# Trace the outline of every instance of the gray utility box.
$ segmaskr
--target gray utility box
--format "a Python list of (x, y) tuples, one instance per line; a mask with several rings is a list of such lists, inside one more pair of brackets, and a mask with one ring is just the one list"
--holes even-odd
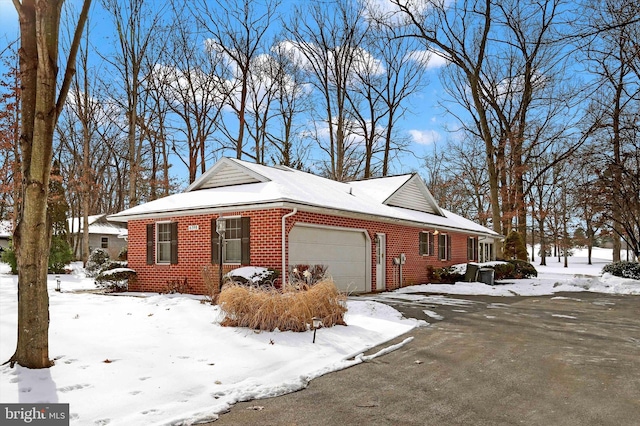
[(494, 273), (495, 273), (494, 269), (490, 268), (479, 268), (478, 273), (478, 281), (484, 283), (488, 285), (494, 285)]

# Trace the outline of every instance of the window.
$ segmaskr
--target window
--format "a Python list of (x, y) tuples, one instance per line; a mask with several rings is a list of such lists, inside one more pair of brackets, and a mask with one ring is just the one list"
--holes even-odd
[(159, 222), (147, 225), (147, 264), (151, 265), (155, 263), (162, 264), (178, 264), (178, 256), (177, 252), (178, 242), (177, 222)]
[(478, 248), (477, 239), (474, 237), (470, 237), (468, 238), (467, 249), (467, 259), (473, 261), (479, 260), (478, 259)]
[(432, 232), (421, 232), (419, 235), (419, 255), (428, 255), (430, 256), (434, 254), (434, 240)]
[[(239, 217), (235, 218), (230, 218), (225, 220), (225, 229), (224, 240), (222, 250), (223, 263), (232, 263), (246, 265), (250, 264), (250, 218), (246, 217)], [(211, 262), (218, 265), (220, 253), (219, 237), (216, 231), (216, 219), (212, 219), (211, 225), (212, 231), (211, 237), (212, 255)]]
[(101, 237), (101, 248), (106, 249), (108, 249), (109, 245), (109, 238), (107, 237)]
[(451, 260), (451, 239), (449, 235), (440, 233), (438, 241), (439, 259), (442, 260)]

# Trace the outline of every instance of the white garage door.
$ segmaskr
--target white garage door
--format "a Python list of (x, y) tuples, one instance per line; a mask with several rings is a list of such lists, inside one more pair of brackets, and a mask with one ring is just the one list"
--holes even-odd
[(367, 240), (364, 232), (360, 230), (354, 230), (343, 228), (320, 228), (295, 225), (289, 235), (289, 265), (304, 264), (310, 265), (321, 264), (328, 266), (327, 273), (332, 276), (339, 290), (347, 292), (368, 292), (368, 278), (367, 245)]

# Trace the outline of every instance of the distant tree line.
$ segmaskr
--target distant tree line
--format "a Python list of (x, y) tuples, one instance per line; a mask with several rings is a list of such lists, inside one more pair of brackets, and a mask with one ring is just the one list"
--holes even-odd
[[(559, 248), (575, 229), (582, 229), (589, 246), (602, 234), (611, 239), (617, 260), (623, 243), (640, 255), (639, 165), (640, 161), (640, 5), (623, 0), (575, 1), (466, 0), (452, 3), (440, 0), (404, 1), (309, 0), (286, 8), (277, 0), (196, 0), (159, 3), (148, 0), (102, 0), (96, 5), (112, 22), (112, 34), (98, 34), (90, 16), (78, 48), (78, 57), (68, 96), (56, 128), (53, 155), (60, 163), (70, 216), (83, 217), (86, 231), (89, 214), (110, 213), (173, 193), (196, 178), (222, 154), (262, 164), (282, 164), (341, 180), (386, 176), (403, 169), (397, 159), (411, 150), (410, 139), (400, 126), (405, 115), (421, 113), (412, 109), (411, 98), (428, 93), (427, 68), (432, 59), (446, 60), (439, 73), (445, 92), (437, 99), (451, 124), (447, 139), (436, 144), (419, 171), (442, 206), (476, 220), (505, 236), (516, 229), (529, 244), (540, 244), (543, 264), (550, 248)], [(5, 72), (0, 88), (0, 156), (0, 218), (12, 219), (20, 203), (19, 127), (21, 94), (16, 43), (2, 51)], [(73, 23), (63, 21), (60, 43), (65, 52), (72, 45)], [(177, 168), (188, 170), (183, 181), (179, 179)], [(109, 43), (109, 50), (97, 49)]]

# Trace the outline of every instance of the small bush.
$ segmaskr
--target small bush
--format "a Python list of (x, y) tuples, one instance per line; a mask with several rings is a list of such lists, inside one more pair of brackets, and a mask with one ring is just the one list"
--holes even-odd
[(219, 283), (218, 271), (214, 267), (207, 265), (202, 268), (201, 273), (206, 291), (205, 297), (206, 297), (205, 301), (214, 305), (218, 303), (218, 296), (220, 292)]
[(0, 259), (2, 262), (6, 263), (10, 266), (12, 275), (17, 275), (17, 259), (14, 249), (13, 251), (12, 243), (10, 243), (9, 247), (4, 249), (1, 254)]
[(515, 267), (512, 263), (501, 263), (489, 266), (495, 270), (494, 280), (501, 280), (509, 278), (513, 278)]
[(323, 326), (328, 327), (338, 324), (344, 326), (344, 315), (347, 310), (346, 305), (346, 296), (338, 291), (332, 280), (324, 280), (312, 286), (307, 290), (300, 290), (290, 285), (281, 291), (271, 287), (251, 287), (231, 284), (227, 284), (219, 295), (218, 302), (226, 316), (221, 325), (227, 326), (244, 327), (260, 330), (274, 331), (273, 330), (302, 332), (306, 331), (314, 316), (321, 318)]
[[(54, 235), (52, 238), (48, 262), (48, 273), (53, 274), (63, 274), (67, 272), (65, 268), (73, 259), (73, 253), (69, 244), (63, 237)], [(15, 251), (13, 250), (12, 243), (10, 246), (2, 252), (0, 259), (4, 262), (10, 265), (12, 274), (17, 274), (17, 259)]]
[(319, 264), (313, 265), (306, 265), (301, 264), (295, 265), (289, 267), (289, 282), (296, 285), (305, 284), (310, 286), (326, 279), (328, 266)]
[(459, 273), (454, 267), (450, 267), (436, 268), (432, 266), (427, 266), (427, 278), (428, 282), (435, 283), (453, 283), (464, 280), (464, 274)]
[(107, 251), (101, 248), (98, 248), (93, 250), (88, 259), (85, 269), (86, 275), (90, 277), (95, 277), (99, 274), (102, 269), (103, 265), (110, 259), (110, 257)]
[(134, 270), (127, 268), (120, 267), (118, 268), (108, 269), (100, 272), (95, 279), (96, 285), (101, 288), (110, 292), (119, 292), (126, 291), (128, 287), (128, 280), (135, 276), (137, 274)]
[(526, 278), (537, 277), (537, 271), (533, 265), (527, 261), (521, 260), (509, 260), (508, 263), (514, 266), (514, 270), (512, 274), (513, 275), (507, 278), (523, 279)]
[(188, 281), (186, 277), (183, 278), (171, 279), (166, 282), (165, 289), (159, 294), (177, 294), (175, 293), (184, 294), (191, 294), (193, 291), (192, 287), (188, 283)]
[(48, 263), (48, 272), (51, 274), (61, 274), (66, 273), (65, 268), (73, 259), (74, 257), (71, 247), (64, 237), (55, 235), (52, 238)]
[(602, 271), (604, 273), (609, 273), (615, 276), (620, 277), (632, 279), (640, 280), (640, 262), (620, 261), (619, 262), (615, 262), (605, 266)]

